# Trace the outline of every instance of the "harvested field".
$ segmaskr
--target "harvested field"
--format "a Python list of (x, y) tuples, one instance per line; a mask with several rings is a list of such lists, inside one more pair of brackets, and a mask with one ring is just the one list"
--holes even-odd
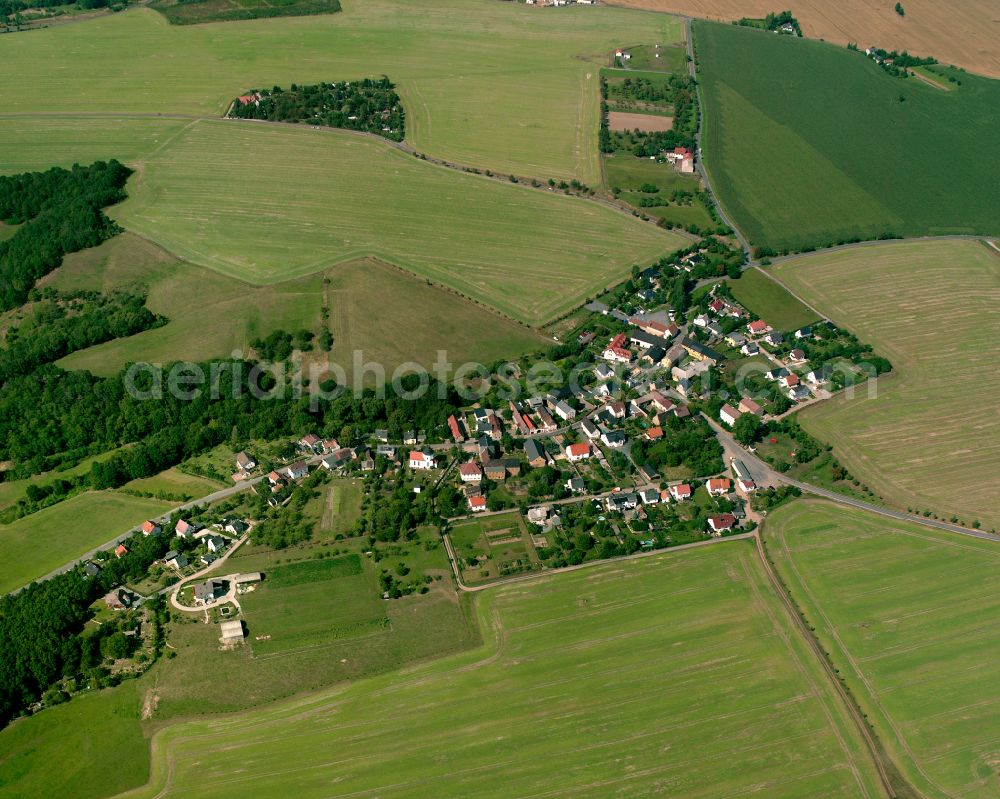
[(772, 267), (773, 273), (792, 290), (838, 324), (850, 330), (892, 362), (895, 372), (878, 380), (877, 398), (860, 389), (852, 400), (842, 395), (801, 412), (800, 421), (810, 433), (833, 445), (836, 456), (852, 474), (897, 507), (932, 512), (970, 524), (979, 519), (984, 529), (1000, 528), (1000, 427), (996, 399), (1000, 391), (1000, 342), (997, 338), (995, 319), (1000, 296), (1000, 254), (977, 241), (946, 240), (878, 244), (788, 259)]
[[(1000, 8), (994, 0), (906, 0), (904, 18), (894, 12), (892, 3), (873, 0), (840, 0), (836, 4), (825, 0), (801, 0), (791, 7), (806, 36), (845, 45), (852, 41), (863, 47), (874, 44), (889, 50), (906, 50), (917, 55), (930, 55), (945, 63), (949, 63), (987, 76), (1000, 78)], [(779, 10), (779, 6), (769, 0), (609, 0), (614, 5), (728, 21), (743, 17), (762, 18), (768, 13)]]
[(669, 116), (650, 114), (633, 113), (617, 111), (608, 111), (610, 130), (621, 131), (637, 130), (657, 132), (670, 130), (673, 125), (673, 118)]
[(910, 796), (986, 799), (997, 797), (1000, 727), (1000, 695), (995, 688), (1000, 677), (1000, 627), (995, 623), (1000, 609), (1000, 550), (996, 543), (933, 530), (816, 500), (801, 500), (782, 507), (767, 519), (764, 532), (768, 550), (792, 595), (876, 730), (885, 748), (915, 790)]
[(338, 796), (427, 797), (596, 797), (669, 795), (698, 799), (755, 793), (775, 799), (809, 796), (878, 797), (872, 767), (820, 669), (767, 585), (753, 547), (746, 541), (628, 561), (479, 593), (476, 608), (488, 644), (480, 649), (239, 715), (210, 717), (161, 729), (154, 745), (150, 784), (130, 796), (185, 797), (189, 799), (284, 795), (292, 784), (298, 799)]

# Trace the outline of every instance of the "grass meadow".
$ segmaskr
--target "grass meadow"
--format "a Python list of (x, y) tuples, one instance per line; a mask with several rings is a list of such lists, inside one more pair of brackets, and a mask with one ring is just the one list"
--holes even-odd
[(281, 794), (293, 774), (300, 799), (336, 795), (429, 796), (541, 796), (607, 797), (612, 790), (635, 796), (664, 791), (687, 797), (738, 795), (755, 789), (771, 797), (852, 797), (877, 795), (873, 774), (851, 727), (829, 692), (821, 672), (771, 596), (750, 545), (733, 543), (702, 550), (641, 559), (490, 590), (478, 596), (478, 615), (490, 641), (481, 649), (242, 714), (193, 721), (163, 728), (155, 742), (151, 784), (128, 796), (234, 797)]
[[(593, 186), (600, 184), (597, 72), (621, 41), (672, 44), (682, 40), (681, 24), (675, 17), (606, 7), (567, 8), (554, 15), (513, 3), (455, 0), (344, 0), (342, 13), (323, 16), (246, 21), (196, 26), (172, 26), (153, 9), (136, 9), (79, 24), (59, 26), (0, 41), (0, 60), (5, 66), (4, 114), (53, 115), (60, 118), (101, 114), (183, 114), (220, 117), (236, 95), (253, 87), (354, 79), (385, 74), (398, 84), (406, 111), (407, 141), (422, 151), (463, 164), (543, 178), (578, 179)], [(59, 163), (83, 160), (76, 153), (93, 150), (96, 121), (80, 121), (80, 136), (48, 160)], [(38, 140), (30, 146), (35, 152), (48, 141), (47, 126), (65, 122), (36, 118)], [(3, 160), (21, 158), (5, 146)], [(1, 134), (8, 123), (23, 127), (25, 120), (4, 120)]]
[(781, 331), (792, 331), (820, 320), (818, 315), (799, 300), (780, 284), (759, 269), (754, 268), (744, 271), (738, 280), (729, 280), (728, 284), (736, 300), (751, 312), (767, 322), (775, 329)]
[(858, 478), (893, 505), (921, 512), (929, 510), (946, 519), (953, 516), (969, 525), (978, 519), (985, 529), (1000, 528), (1000, 423), (996, 411), (996, 398), (1000, 389), (1000, 348), (992, 321), (1000, 298), (1000, 253), (977, 241), (928, 241), (880, 244), (793, 258), (770, 267), (779, 279), (839, 325), (850, 330), (890, 360), (895, 372), (878, 380), (877, 398), (862, 389), (851, 399), (841, 396), (806, 409), (799, 418), (806, 430), (834, 446), (835, 456)]
[(895, 79), (861, 54), (817, 41), (765, 34), (752, 29), (699, 21), (693, 27), (705, 104), (704, 161), (720, 200), (753, 244), (783, 250), (826, 245), (854, 237), (873, 238), (889, 232), (900, 236), (1000, 232), (1000, 160), (985, 155), (1000, 149), (1000, 131), (991, 112), (1000, 104), (1000, 82), (961, 73), (962, 86), (949, 93), (916, 79)]
[(354, 350), (361, 350), (365, 360), (381, 363), (389, 370), (412, 360), (430, 368), (438, 349), (447, 349), (454, 363), (477, 359), (489, 363), (496, 359), (514, 357), (539, 346), (543, 338), (527, 328), (401, 270), (373, 260), (343, 263), (327, 271), (261, 288), (181, 261), (155, 244), (127, 232), (95, 248), (68, 256), (62, 266), (42, 282), (64, 291), (125, 289), (146, 294), (148, 308), (170, 319), (166, 326), (76, 352), (57, 362), (64, 369), (86, 369), (100, 375), (113, 375), (129, 362), (143, 361), (167, 363), (179, 359), (202, 361), (248, 351), (252, 340), (277, 330), (322, 329), (321, 309), (325, 300), (330, 310), (329, 326), (334, 336), (332, 361), (350, 366)]
[(72, 701), (15, 723), (0, 731), (0, 798), (5, 799), (25, 799), (39, 797), (71, 796), (75, 799), (101, 799), (140, 784), (149, 777), (149, 742), (144, 736), (140, 721), (140, 704), (134, 683), (127, 683), (116, 688), (74, 697)]
[(0, 591), (5, 593), (20, 587), (69, 562), (81, 554), (112, 539), (148, 518), (160, 514), (175, 503), (160, 500), (140, 498), (110, 491), (100, 491), (81, 494), (0, 527)]
[(1000, 630), (995, 623), (1000, 606), (1000, 551), (995, 543), (932, 530), (809, 499), (781, 507), (766, 522), (765, 535), (769, 551), (790, 590), (900, 769), (924, 797), (996, 797), (1000, 704), (996, 688), (1000, 675)]
[(203, 121), (190, 126), (146, 162), (129, 186), (129, 198), (112, 213), (128, 229), (154, 241), (182, 259), (255, 284), (280, 283), (362, 257), (375, 256), (488, 305), (521, 322), (541, 325), (626, 275), (633, 263), (645, 263), (682, 245), (685, 239), (600, 204), (496, 181), (423, 162), (385, 143), (348, 133), (220, 121)]

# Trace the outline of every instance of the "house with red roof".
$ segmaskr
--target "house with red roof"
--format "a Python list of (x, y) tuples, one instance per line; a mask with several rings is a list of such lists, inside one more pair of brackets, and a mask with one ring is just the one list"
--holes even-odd
[(145, 520), (141, 526), (141, 530), (144, 536), (158, 535), (162, 530), (161, 526), (155, 522), (150, 520)]
[(120, 558), (129, 553), (129, 551), (124, 544), (119, 544), (114, 551), (116, 558)]
[(712, 478), (708, 480), (706, 487), (709, 494), (713, 496), (724, 496), (730, 492), (732, 484), (730, 478)]
[(464, 442), (465, 438), (458, 420), (453, 414), (448, 417), (447, 423), (452, 436), (456, 443), (460, 443)]
[(575, 462), (586, 459), (591, 458), (591, 445), (585, 442), (568, 445), (565, 451), (567, 459), (571, 462)]
[(751, 413), (755, 415), (762, 415), (763, 411), (762, 407), (757, 403), (751, 399), (743, 397), (740, 401), (738, 408), (741, 412), (747, 413)]
[(410, 451), (409, 456), (409, 465), (411, 469), (422, 470), (427, 470), (434, 469), (436, 464), (433, 452), (428, 450), (424, 451)]
[(679, 484), (677, 485), (670, 486), (668, 490), (671, 497), (678, 502), (687, 500), (691, 498), (693, 492), (690, 484)]
[(730, 530), (736, 525), (736, 519), (734, 515), (726, 513), (727, 514), (714, 515), (709, 517), (708, 522), (711, 531), (715, 533), (719, 533)]
[(735, 425), (736, 421), (742, 416), (742, 413), (728, 404), (724, 404), (720, 409), (719, 414), (720, 419), (726, 424), (731, 427)]
[(481, 467), (477, 464), (473, 462), (460, 464), (459, 469), (460, 478), (464, 482), (478, 482), (482, 480), (483, 474)]
[(756, 320), (748, 323), (747, 328), (748, 332), (752, 335), (761, 335), (770, 332), (772, 329), (767, 323), (761, 320)]
[(480, 495), (478, 496), (472, 496), (468, 498), (468, 503), (469, 509), (473, 512), (481, 512), (487, 510), (487, 501), (485, 496)]

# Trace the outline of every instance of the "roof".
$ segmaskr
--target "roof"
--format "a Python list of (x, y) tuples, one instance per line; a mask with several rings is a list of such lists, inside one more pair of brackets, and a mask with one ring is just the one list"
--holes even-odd
[(664, 434), (661, 426), (656, 426), (646, 430), (645, 437), (649, 440), (657, 440), (663, 437)]
[(585, 442), (568, 445), (567, 449), (567, 453), (572, 456), (580, 456), (590, 454), (590, 444)]
[(713, 478), (708, 481), (707, 485), (709, 491), (725, 490), (728, 491), (731, 486), (731, 480), (727, 478)]
[(761, 320), (756, 320), (748, 324), (748, 328), (752, 331), (762, 331), (766, 330), (768, 326), (767, 323)]
[(473, 508), (486, 506), (487, 499), (481, 495), (479, 496), (474, 496), (469, 498), (469, 505)]
[(294, 472), (303, 471), (308, 471), (308, 465), (303, 461), (298, 461), (291, 464), (286, 468), (290, 471)]
[(220, 623), (220, 629), (222, 638), (226, 639), (239, 638), (243, 638), (244, 634), (242, 622), (238, 620), (233, 620)]
[(481, 468), (476, 464), (471, 462), (460, 464), (459, 470), (462, 475), (476, 476), (481, 474)]
[(690, 484), (680, 484), (673, 486), (669, 489), (673, 494), (683, 496), (690, 496), (692, 492)]
[(143, 522), (141, 529), (145, 533), (150, 533), (159, 528), (158, 524), (150, 520), (147, 520)]
[(544, 454), (536, 441), (530, 438), (529, 440), (525, 441), (524, 448), (525, 453), (529, 460), (534, 460), (543, 457)]
[(736, 522), (736, 518), (732, 514), (726, 513), (724, 514), (716, 515), (709, 517), (709, 522), (714, 529), (722, 529), (732, 527)]

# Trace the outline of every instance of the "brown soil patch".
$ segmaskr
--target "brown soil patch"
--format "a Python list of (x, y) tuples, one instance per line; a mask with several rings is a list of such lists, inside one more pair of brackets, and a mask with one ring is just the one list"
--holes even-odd
[(608, 111), (609, 118), (608, 123), (611, 130), (618, 131), (628, 131), (637, 129), (641, 131), (666, 131), (671, 129), (673, 124), (673, 117), (615, 111)]
[[(862, 49), (873, 44), (888, 50), (907, 50), (914, 54), (934, 57), (944, 63), (952, 64), (989, 77), (1000, 78), (1000, 5), (994, 0), (906, 0), (904, 18), (895, 13), (892, 3), (885, 0), (842, 0), (834, 4), (827, 0), (800, 0), (792, 7), (806, 37), (825, 40), (843, 45), (855, 41)], [(760, 18), (779, 8), (770, 0), (606, 0), (615, 5), (680, 14), (703, 18), (730, 21), (744, 16)]]

